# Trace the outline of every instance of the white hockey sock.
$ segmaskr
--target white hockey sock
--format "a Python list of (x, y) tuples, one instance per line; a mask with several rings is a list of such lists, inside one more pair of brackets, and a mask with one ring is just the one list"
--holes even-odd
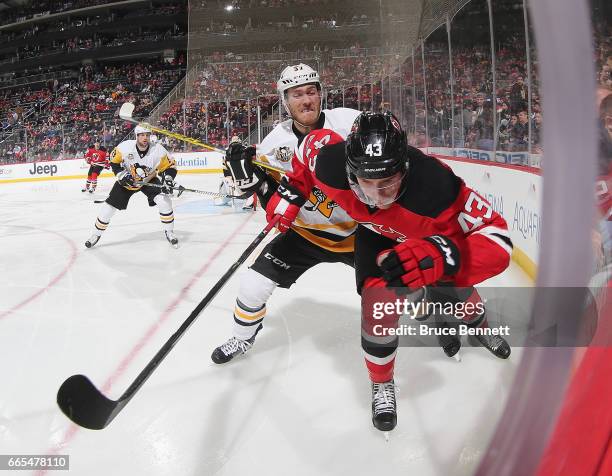
[(113, 215), (116, 213), (117, 209), (108, 203), (104, 202), (101, 206), (101, 208), (96, 220), (94, 228), (94, 234), (100, 236), (104, 230), (105, 231), (108, 226)]
[(234, 320), (233, 333), (234, 337), (242, 340), (246, 340), (252, 337), (255, 333), (260, 323), (262, 323), (266, 313), (266, 303), (269, 298), (277, 286), (272, 280), (249, 268), (241, 277), (239, 290), (234, 311)]
[(171, 199), (167, 195), (163, 194), (159, 194), (154, 198), (154, 202), (157, 204), (160, 216), (160, 219), (162, 223), (162, 227), (164, 231), (173, 231), (174, 225), (174, 218)]

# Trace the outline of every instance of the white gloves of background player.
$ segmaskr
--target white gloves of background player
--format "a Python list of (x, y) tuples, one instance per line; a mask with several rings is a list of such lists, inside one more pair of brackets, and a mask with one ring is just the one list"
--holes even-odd
[(134, 179), (128, 170), (121, 170), (116, 176), (117, 179), (120, 185), (124, 187), (131, 187), (135, 186), (135, 182)]

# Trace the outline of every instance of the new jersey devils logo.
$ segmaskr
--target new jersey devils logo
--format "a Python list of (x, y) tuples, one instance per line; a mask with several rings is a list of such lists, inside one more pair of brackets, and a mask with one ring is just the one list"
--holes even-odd
[(401, 131), (401, 127), (399, 123), (393, 115), (392, 117), (391, 115), (390, 120), (394, 128), (399, 132)]
[(375, 224), (377, 223), (366, 222), (361, 224), (371, 230), (393, 240), (398, 242), (402, 242), (407, 239), (406, 235), (396, 230), (389, 226), (385, 225)]

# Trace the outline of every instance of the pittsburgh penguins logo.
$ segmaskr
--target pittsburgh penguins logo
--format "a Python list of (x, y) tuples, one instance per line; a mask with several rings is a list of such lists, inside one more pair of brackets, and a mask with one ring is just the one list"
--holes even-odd
[(137, 163), (133, 163), (135, 164), (130, 165), (130, 173), (136, 180), (137, 181), (141, 181), (147, 178), (151, 172), (151, 169), (145, 166), (143, 166)]
[(289, 162), (290, 161), (292, 157), (292, 153), (290, 148), (286, 146), (278, 147), (275, 151), (275, 158), (279, 161), (285, 163)]
[(322, 191), (315, 187), (313, 189), (309, 198), (309, 203), (305, 208), (310, 211), (314, 211), (318, 209), (320, 205), (324, 202), (327, 197)]
[(338, 204), (332, 200), (327, 197), (321, 190), (314, 186), (308, 200), (308, 205), (305, 206), (305, 209), (309, 211), (318, 211), (327, 218), (330, 218), (334, 208), (338, 206)]

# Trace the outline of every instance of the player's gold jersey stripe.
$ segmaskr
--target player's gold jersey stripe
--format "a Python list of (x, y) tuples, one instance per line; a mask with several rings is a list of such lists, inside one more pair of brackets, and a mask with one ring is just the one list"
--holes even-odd
[(295, 219), (295, 224), (303, 228), (308, 228), (318, 230), (324, 230), (335, 229), (344, 231), (354, 229), (357, 227), (357, 222), (353, 221), (334, 223), (316, 224), (304, 223), (299, 217)]
[(306, 229), (298, 227), (293, 227), (292, 229), (306, 240), (326, 250), (334, 252), (354, 252), (354, 235), (349, 236), (340, 241), (334, 241), (317, 236), (311, 233)]
[(247, 314), (242, 311), (237, 305), (234, 310), (234, 314), (240, 318), (246, 320), (256, 320), (262, 317), (266, 314), (266, 308), (263, 309), (254, 314)]

